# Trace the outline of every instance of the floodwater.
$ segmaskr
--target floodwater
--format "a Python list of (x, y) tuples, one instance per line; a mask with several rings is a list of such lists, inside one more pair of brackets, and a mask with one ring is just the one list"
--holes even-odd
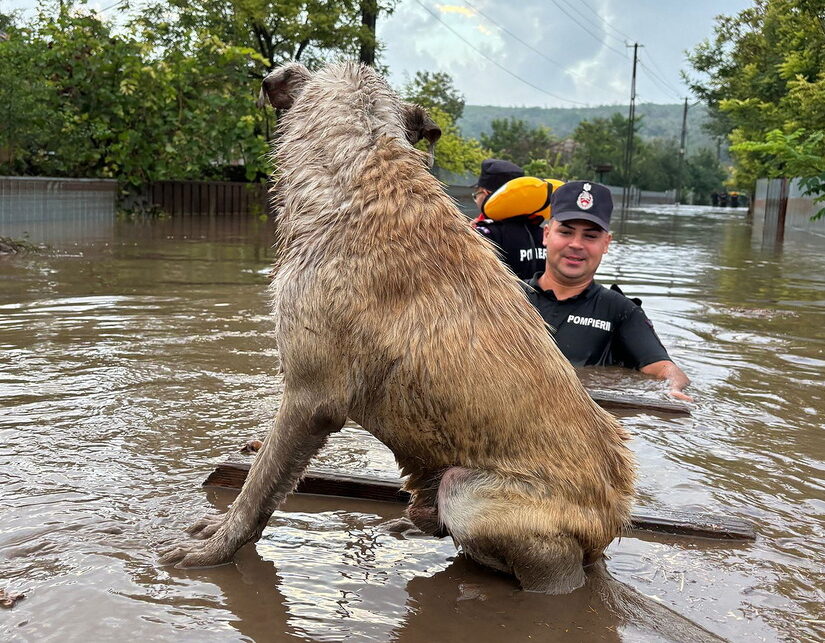
[[(194, 219), (124, 222), (49, 253), (0, 257), (0, 588), (27, 594), (13, 609), (0, 609), (0, 639), (7, 641), (108, 641), (113, 639), (205, 641), (503, 641), (824, 640), (823, 601), (823, 421), (825, 405), (825, 240), (788, 238), (782, 248), (754, 248), (743, 211), (661, 207), (632, 212), (616, 225), (616, 237), (599, 276), (640, 298), (673, 357), (691, 375), (696, 403), (692, 417), (624, 414), (640, 465), (639, 506), (719, 513), (755, 522), (759, 540), (745, 544), (634, 533), (611, 545), (605, 568), (569, 597), (548, 597), (520, 592), (511, 581), (459, 558), (449, 539), (403, 538), (381, 531), (380, 522), (401, 514), (399, 505), (295, 495), (273, 517), (260, 543), (241, 549), (234, 564), (202, 571), (158, 567), (156, 552), (198, 516), (227, 507), (234, 494), (199, 487), (208, 472), (250, 438), (264, 435), (278, 406), (281, 388), (266, 295), (271, 229), (258, 219)], [(313, 466), (345, 472), (397, 475), (391, 454), (366, 434), (351, 426), (335, 436)], [(604, 368), (581, 372), (590, 387), (664, 397), (663, 385), (632, 372)]]

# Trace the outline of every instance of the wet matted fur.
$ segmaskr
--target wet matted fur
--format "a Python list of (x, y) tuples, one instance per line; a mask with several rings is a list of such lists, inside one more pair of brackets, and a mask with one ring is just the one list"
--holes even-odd
[(414, 499), (408, 515), (427, 532), (450, 534), (469, 556), (486, 565), (515, 575), (526, 589), (555, 593), (569, 591), (584, 583), (582, 563), (595, 559), (628, 522), (635, 468), (622, 427), (590, 399), (510, 271), (500, 263), (488, 242), (474, 232), (412, 144), (423, 136), (433, 141), (439, 134), (420, 108), (403, 103), (373, 69), (344, 62), (311, 73), (297, 63), (278, 68), (265, 79), (262, 95), (283, 110), (276, 141), (277, 255), (271, 290), (285, 386), (282, 405), (240, 495), (225, 516), (204, 518), (189, 530), (204, 543), (181, 543), (167, 552), (162, 561), (191, 567), (227, 563), (239, 547), (258, 538), (271, 514), (295, 486), (312, 456), (349, 416), (389, 447), (397, 458)]

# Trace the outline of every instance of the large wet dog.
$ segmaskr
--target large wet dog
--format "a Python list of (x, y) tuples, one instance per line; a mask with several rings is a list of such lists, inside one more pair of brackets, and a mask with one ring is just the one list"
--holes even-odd
[(263, 92), (273, 106), (284, 109), (274, 153), (279, 173), (275, 191), (279, 206), (277, 256), (272, 289), (285, 386), (281, 408), (237, 500), (226, 515), (202, 518), (189, 532), (203, 542), (184, 542), (167, 551), (161, 561), (187, 567), (226, 564), (240, 546), (258, 539), (272, 513), (293, 489), (312, 457), (349, 416), (391, 448), (414, 496), (407, 515), (428, 533), (448, 533), (467, 555), (488, 567), (514, 574), (525, 589), (553, 593), (568, 592), (585, 582), (583, 565), (597, 557), (628, 521), (635, 468), (620, 425), (591, 401), (512, 275), (496, 258), (493, 248), (475, 233), (426, 167), (425, 156), (412, 145), (424, 136), (432, 143), (440, 133), (421, 108), (403, 103), (373, 69), (353, 64), (331, 65), (314, 74), (296, 63), (274, 70), (264, 81)]

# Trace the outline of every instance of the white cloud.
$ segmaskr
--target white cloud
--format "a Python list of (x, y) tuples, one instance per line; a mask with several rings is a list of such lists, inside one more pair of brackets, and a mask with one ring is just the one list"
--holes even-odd
[[(401, 1), (393, 15), (379, 19), (379, 36), (386, 45), (383, 61), (390, 66), (392, 78), (421, 69), (450, 72), (469, 104), (569, 106), (574, 102), (595, 105), (628, 102), (633, 54), (624, 46), (625, 34), (644, 45), (639, 54), (646, 67), (638, 69), (637, 100), (643, 102), (675, 103), (687, 92), (678, 74), (685, 65), (684, 52), (712, 34), (715, 16), (720, 13), (733, 14), (752, 4), (747, 0), (695, 0), (691, 3), (659, 2), (640, 0), (586, 0), (586, 4), (575, 0), (520, 0), (470, 0), (465, 4), (437, 4), (431, 0), (421, 0), (439, 19), (427, 13), (415, 0)], [(447, 24), (482, 53), (512, 73), (504, 71), (468, 46), (441, 22)]]

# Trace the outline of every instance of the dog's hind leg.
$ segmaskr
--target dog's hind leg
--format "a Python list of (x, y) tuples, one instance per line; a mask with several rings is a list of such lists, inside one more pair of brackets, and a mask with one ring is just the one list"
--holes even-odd
[(508, 556), (513, 572), (524, 590), (549, 594), (566, 594), (584, 585), (586, 578), (582, 562), (584, 553), (581, 546), (572, 536), (565, 534), (558, 534), (549, 537), (529, 536), (518, 544)]
[(552, 594), (568, 593), (584, 585), (583, 548), (572, 535), (560, 532), (557, 526), (547, 522), (538, 507), (522, 505), (523, 495), (509, 491), (508, 482), (495, 473), (454, 467), (444, 472), (438, 494), (439, 515), (442, 523), (467, 555), (478, 562), (494, 569), (515, 575), (524, 590)]

